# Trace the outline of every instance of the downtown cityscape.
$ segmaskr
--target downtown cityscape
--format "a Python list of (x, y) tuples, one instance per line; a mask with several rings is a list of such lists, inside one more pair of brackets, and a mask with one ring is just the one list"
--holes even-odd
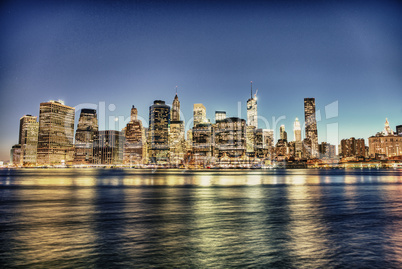
[(14, 0), (1, 2), (0, 11), (0, 268), (335, 268), (400, 269), (402, 263), (402, 2), (394, 0), (342, 1), (181, 1), (139, 0), (87, 1)]
[[(279, 127), (280, 132), (276, 140), (273, 129), (263, 129), (258, 127), (258, 110), (257, 93), (253, 93), (251, 81), (250, 97), (247, 101), (247, 119), (226, 115), (226, 111), (215, 111), (215, 119), (212, 121), (206, 117), (206, 107), (200, 103), (193, 104), (192, 126), (186, 133), (177, 90), (171, 106), (167, 105), (165, 101), (155, 100), (149, 108), (149, 127), (145, 129), (143, 122), (138, 117), (137, 108), (133, 105), (131, 109), (130, 120), (122, 130), (99, 130), (97, 109), (83, 108), (76, 112), (74, 107), (66, 106), (62, 100), (44, 102), (40, 104), (39, 121), (37, 116), (25, 115), (20, 118), (18, 142), (10, 151), (10, 167), (110, 167), (117, 166), (141, 168), (181, 168), (194, 169), (217, 168), (293, 168), (348, 167), (400, 167), (402, 160), (402, 125), (397, 125), (394, 132), (386, 118), (383, 130), (368, 138), (369, 144), (365, 144), (365, 138), (356, 138), (342, 139), (338, 145), (332, 145), (326, 142), (318, 143), (318, 139), (315, 98), (304, 98), (304, 125), (295, 117), (293, 129), (288, 135), (284, 124)], [(79, 112), (78, 126), (74, 126), (75, 114)]]

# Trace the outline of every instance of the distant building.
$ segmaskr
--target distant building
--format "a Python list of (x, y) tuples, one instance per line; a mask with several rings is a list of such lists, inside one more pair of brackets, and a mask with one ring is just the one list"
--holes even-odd
[(273, 130), (263, 129), (257, 129), (255, 132), (255, 156), (260, 159), (264, 159), (267, 158), (271, 159), (271, 155), (274, 144), (274, 132)]
[(184, 161), (184, 157), (186, 150), (185, 137), (184, 122), (180, 120), (180, 102), (177, 93), (174, 98), (171, 112), (171, 116), (169, 136), (170, 155), (169, 156), (171, 164), (176, 164), (176, 165), (180, 164)]
[(194, 122), (193, 123), (193, 127), (196, 127), (198, 124), (205, 123), (207, 122), (206, 117), (206, 109), (204, 105), (199, 103), (193, 105), (193, 118)]
[(378, 133), (374, 136), (368, 138), (369, 142), (369, 153), (370, 157), (377, 158), (383, 157), (387, 158), (399, 156), (402, 156), (402, 136), (397, 135), (390, 129), (388, 120), (386, 119), (384, 126), (384, 131)]
[(123, 158), (123, 147), (125, 138), (123, 132), (112, 130), (106, 130), (104, 131), (95, 131), (94, 134), (93, 159), (93, 164), (104, 165), (118, 165), (122, 164)]
[(398, 125), (397, 127), (396, 125), (396, 133), (398, 136), (402, 136), (402, 125)]
[(364, 139), (355, 139), (354, 137), (347, 139), (342, 139), (341, 142), (341, 147), (342, 157), (346, 158), (349, 157), (363, 158), (366, 157), (365, 150), (365, 143)]
[(215, 122), (226, 119), (226, 112), (224, 111), (215, 111)]
[(201, 160), (202, 162), (206, 162), (210, 160), (210, 159), (213, 155), (213, 129), (211, 124), (209, 123), (205, 123), (203, 124), (199, 124), (195, 127), (193, 128), (192, 133), (192, 141), (193, 139), (192, 148), (195, 160)]
[(282, 140), (286, 140), (287, 142), (287, 132), (285, 130), (285, 125), (281, 125), (280, 128), (280, 139)]
[(316, 115), (315, 98), (305, 98), (304, 101), (305, 124), (305, 134), (306, 138), (310, 140), (311, 146), (311, 154), (310, 158), (313, 158), (318, 157), (318, 139), (317, 128)]
[(88, 165), (93, 163), (93, 151), (94, 135), (97, 130), (98, 132), (98, 125), (97, 114), (95, 109), (82, 109), (80, 113), (80, 117), (79, 119), (75, 136), (75, 145), (74, 164), (81, 164)]
[(138, 112), (136, 107), (132, 106), (131, 111), (130, 118), (130, 122), (126, 126), (124, 132), (125, 138), (123, 154), (123, 163), (132, 165), (135, 164), (142, 164), (145, 158), (146, 154), (145, 148), (144, 146), (146, 141), (145, 138), (145, 133), (142, 124), (141, 120), (138, 120)]
[(36, 165), (37, 161), (37, 154), (38, 138), (39, 124), (37, 121), (37, 116), (26, 115), (20, 118), (20, 135), (19, 137), (21, 148), (20, 164), (23, 166), (32, 166)]
[(252, 125), (248, 125), (250, 126), (246, 126), (246, 151), (250, 156), (254, 156), (255, 148), (255, 133), (256, 127)]
[(160, 100), (156, 100), (153, 105), (149, 109), (149, 132), (148, 130), (149, 157), (152, 163), (169, 163), (169, 136), (170, 114), (170, 107), (164, 103), (166, 102)]
[(279, 139), (275, 147), (275, 156), (276, 160), (281, 161), (285, 160), (285, 159), (289, 158), (289, 149), (287, 140), (283, 139)]
[(257, 98), (255, 94), (253, 99), (252, 85), (252, 81), (251, 83), (251, 94), (250, 99), (247, 100), (247, 125), (249, 126), (253, 126), (256, 128), (258, 128), (257, 106)]
[(235, 117), (231, 117), (224, 120), (217, 122), (215, 132), (215, 144), (217, 157), (221, 157), (225, 155), (230, 158), (234, 158), (239, 157), (245, 154), (246, 150), (246, 120)]
[(13, 166), (20, 166), (21, 160), (21, 145), (19, 144), (17, 144), (11, 147), (13, 148), (10, 151), (10, 164)]
[(294, 141), (298, 142), (299, 140), (301, 143), (301, 128), (300, 123), (297, 117), (296, 118), (294, 122), (294, 130), (293, 128), (294, 134)]
[(37, 165), (56, 165), (71, 164), (74, 157), (74, 148), (73, 144), (74, 136), (74, 124), (75, 108), (67, 106), (61, 101), (48, 101), (40, 104), (39, 124), (39, 131), (37, 153)]
[(331, 159), (335, 158), (336, 154), (336, 149), (335, 145), (332, 145), (326, 142), (321, 142), (323, 143), (319, 144), (319, 148), (320, 158), (327, 158)]

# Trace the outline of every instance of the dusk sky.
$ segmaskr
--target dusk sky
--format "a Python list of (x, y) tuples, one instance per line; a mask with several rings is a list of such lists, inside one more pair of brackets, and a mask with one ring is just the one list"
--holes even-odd
[[(0, 160), (9, 160), (10, 147), (18, 142), (19, 118), (26, 114), (39, 115), (39, 104), (45, 101), (62, 99), (67, 105), (79, 108), (106, 102), (106, 129), (114, 129), (118, 127), (108, 125), (108, 116), (129, 118), (131, 106), (136, 106), (147, 127), (149, 107), (156, 98), (172, 104), (176, 86), (185, 122), (191, 122), (193, 103), (203, 103), (207, 110), (207, 116), (213, 123), (215, 110), (225, 110), (228, 116), (238, 116), (238, 102), (241, 102), (241, 117), (246, 119), (246, 102), (250, 95), (250, 80), (258, 91), (258, 114), (268, 120), (269, 127), (261, 119), (259, 128), (273, 128), (272, 118), (287, 117), (277, 125), (285, 124), (289, 139), (293, 140), (293, 122), (296, 116), (304, 123), (303, 98), (316, 97), (316, 109), (321, 111), (321, 119), (318, 123), (318, 142), (354, 137), (366, 139), (382, 130), (387, 116), (393, 130), (402, 123), (402, 5), (400, 1), (319, 2), (277, 1), (268, 3), (256, 2), (200, 2), (138, 1), (134, 4), (127, 1), (2, 1), (0, 13)], [(331, 104), (333, 109), (338, 101), (338, 115), (328, 119), (324, 107)], [(338, 133), (329, 138), (326, 131), (328, 125), (338, 123)], [(76, 122), (80, 115), (76, 110)]]

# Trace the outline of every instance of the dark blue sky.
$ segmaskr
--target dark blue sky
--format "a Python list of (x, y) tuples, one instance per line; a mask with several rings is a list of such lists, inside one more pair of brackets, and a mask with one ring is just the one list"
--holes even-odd
[[(207, 109), (207, 115), (213, 122), (215, 110), (226, 110), (229, 116), (238, 116), (238, 102), (241, 102), (241, 117), (246, 118), (245, 103), (250, 93), (250, 80), (258, 90), (258, 114), (266, 118), (272, 128), (272, 117), (286, 116), (278, 124), (285, 124), (289, 137), (293, 139), (292, 127), (295, 116), (304, 122), (303, 97), (315, 97), (317, 107), (321, 112), (321, 120), (318, 124), (319, 141), (356, 137), (366, 138), (381, 130), (387, 116), (394, 131), (396, 125), (402, 124), (402, 3), (397, 1), (317, 2), (280, 1), (267, 3), (257, 2), (197, 2), (139, 1), (134, 4), (127, 1), (94, 2), (72, 1), (2, 1), (0, 17), (0, 123), (0, 160), (8, 160), (10, 147), (18, 141), (19, 118), (25, 114), (39, 115), (39, 103), (52, 99), (63, 99), (67, 105), (76, 106), (85, 103), (98, 104), (105, 101), (107, 116), (129, 116), (131, 105), (135, 105), (148, 126), (148, 108), (156, 98), (172, 103), (177, 85), (183, 113), (186, 121), (191, 120), (193, 103), (203, 103)], [(338, 116), (327, 119), (324, 107), (338, 100)], [(326, 137), (327, 125), (338, 123), (338, 132), (333, 138)], [(113, 111), (107, 110), (110, 103), (117, 108)], [(263, 120), (260, 127), (266, 127)]]

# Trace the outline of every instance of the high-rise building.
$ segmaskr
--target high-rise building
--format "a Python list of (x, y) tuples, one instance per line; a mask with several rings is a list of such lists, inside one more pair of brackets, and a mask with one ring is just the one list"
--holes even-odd
[(130, 122), (128, 122), (124, 131), (125, 138), (123, 154), (123, 163), (132, 165), (135, 164), (143, 164), (144, 154), (145, 135), (141, 120), (138, 120), (138, 112), (136, 107), (132, 106), (131, 111), (130, 118)]
[(230, 158), (234, 158), (239, 157), (246, 153), (246, 120), (235, 117), (230, 117), (216, 123), (215, 136), (214, 135), (216, 152), (217, 157), (222, 157), (224, 154)]
[(317, 130), (316, 113), (315, 102), (315, 98), (305, 98), (304, 101), (305, 123), (305, 135), (307, 139), (310, 139), (311, 143), (311, 157), (314, 158), (318, 157), (318, 137)]
[(215, 111), (215, 122), (226, 119), (226, 112), (224, 111)]
[(396, 133), (398, 136), (402, 136), (402, 125), (398, 125), (397, 127), (396, 125)]
[(74, 164), (81, 164), (88, 165), (93, 163), (93, 147), (94, 137), (95, 131), (98, 131), (98, 125), (97, 114), (95, 109), (82, 109), (80, 113), (80, 117), (79, 119), (75, 136), (75, 145)]
[(40, 104), (39, 124), (39, 130), (37, 154), (37, 165), (56, 165), (71, 164), (74, 157), (74, 149), (73, 145), (74, 133), (74, 124), (75, 108), (67, 106), (61, 101), (48, 101)]
[(251, 94), (250, 99), (247, 100), (247, 125), (250, 126), (255, 126), (257, 129), (258, 127), (257, 106), (257, 98), (255, 93), (254, 97), (253, 99), (252, 85), (252, 81), (251, 83)]
[(182, 163), (184, 159), (184, 155), (186, 151), (185, 138), (184, 122), (180, 120), (180, 101), (176, 92), (173, 102), (171, 113), (170, 130), (169, 134), (169, 138), (170, 154), (169, 152), (170, 163), (173, 164), (178, 165)]
[(204, 105), (199, 103), (198, 104), (194, 104), (193, 109), (193, 118), (194, 122), (193, 126), (196, 127), (198, 124), (205, 123), (207, 122), (206, 117), (206, 109)]
[(156, 163), (169, 163), (169, 136), (170, 114), (170, 107), (164, 103), (166, 102), (160, 100), (156, 100), (153, 105), (150, 106), (149, 111), (149, 129), (148, 133), (149, 155), (151, 162)]
[(176, 94), (173, 101), (172, 105), (171, 116), (171, 121), (180, 121), (180, 101), (179, 101), (177, 93)]
[(256, 127), (251, 125), (247, 125), (249, 126), (246, 126), (246, 152), (250, 155), (248, 156), (253, 156), (253, 154), (251, 154), (255, 152), (255, 133)]
[(211, 124), (209, 123), (202, 123), (204, 124), (199, 124), (195, 127), (192, 130), (193, 147), (192, 148), (194, 156), (195, 159), (204, 163), (209, 161), (212, 156), (213, 150), (213, 129)]
[(323, 143), (319, 144), (319, 148), (320, 158), (324, 158), (331, 159), (335, 158), (336, 154), (336, 150), (335, 145), (332, 145), (326, 142), (321, 142)]
[(37, 121), (37, 116), (26, 115), (20, 118), (20, 137), (19, 137), (21, 148), (20, 164), (23, 166), (29, 166), (36, 165), (37, 159), (37, 152), (38, 138), (39, 124)]
[(341, 142), (341, 147), (342, 157), (346, 158), (347, 157), (364, 158), (366, 154), (365, 153), (365, 143), (364, 139), (356, 139), (352, 137), (348, 139), (342, 139)]
[(17, 144), (11, 147), (13, 148), (10, 151), (10, 164), (13, 166), (20, 166), (21, 160), (21, 145), (19, 144)]
[(256, 157), (261, 159), (268, 158), (270, 159), (273, 146), (274, 146), (274, 132), (273, 130), (263, 129), (256, 129), (255, 134), (255, 155)]
[(294, 134), (294, 141), (298, 142), (301, 141), (301, 130), (300, 123), (297, 117), (296, 118), (294, 122), (294, 130), (293, 128)]
[(94, 131), (93, 158), (93, 164), (112, 165), (117, 165), (122, 164), (123, 158), (123, 147), (125, 138), (123, 132), (118, 131), (114, 130), (106, 130), (102, 131)]
[(285, 130), (285, 125), (281, 125), (280, 128), (280, 139), (282, 140), (286, 140), (287, 142), (287, 132)]

